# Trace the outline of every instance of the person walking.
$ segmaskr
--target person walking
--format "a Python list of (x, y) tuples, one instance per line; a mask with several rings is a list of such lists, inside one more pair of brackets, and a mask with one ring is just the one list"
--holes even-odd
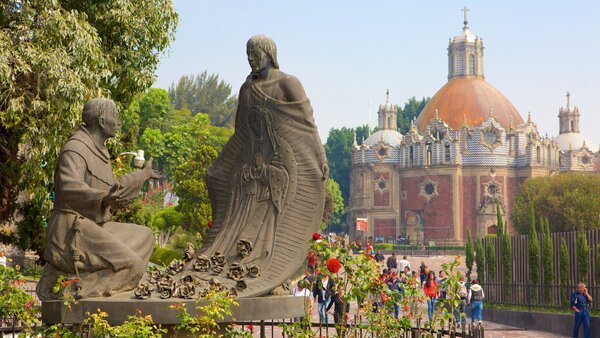
[(407, 257), (405, 254), (402, 259), (398, 262), (398, 267), (400, 272), (405, 272), (406, 267), (408, 267), (410, 271), (410, 264), (407, 259)]
[[(304, 305), (305, 309), (305, 312), (309, 317), (312, 312), (312, 304), (311, 297), (310, 282), (307, 278), (303, 278), (298, 282), (296, 287), (292, 290), (292, 295), (296, 297), (305, 297)], [(303, 317), (294, 318), (296, 322), (301, 322)]]
[(483, 302), (485, 295), (483, 289), (479, 283), (477, 279), (474, 279), (470, 288), (468, 292), (467, 301), (468, 304), (471, 304), (471, 323), (474, 324), (476, 317), (480, 325), (482, 322), (482, 316)]
[(467, 299), (468, 295), (468, 288), (465, 281), (465, 277), (461, 275), (458, 283), (459, 285), (457, 293), (460, 298), (460, 302), (458, 308), (454, 309), (455, 323), (459, 329), (461, 325), (464, 326), (466, 319), (465, 315)]
[(395, 319), (398, 319), (399, 315), (400, 305), (404, 291), (404, 287), (402, 283), (398, 277), (398, 272), (393, 272), (395, 273), (392, 273), (387, 283), (387, 284), (389, 288), (392, 292), (397, 291), (399, 294), (399, 298), (394, 303), (394, 315)]
[(438, 285), (434, 272), (430, 271), (428, 275), (424, 284), (423, 290), (425, 294), (428, 298), (427, 303), (427, 313), (430, 321), (433, 316), (434, 310), (439, 296)]
[(344, 335), (342, 332), (342, 327), (346, 325), (348, 321), (350, 308), (350, 303), (344, 300), (345, 289), (343, 285), (339, 285), (337, 288), (337, 292), (332, 296), (332, 300), (327, 307), (328, 312), (333, 305), (334, 309), (333, 315), (334, 319), (334, 323), (336, 324), (336, 330), (339, 337), (343, 337)]
[(419, 275), (421, 284), (423, 284), (426, 280), (429, 273), (429, 269), (425, 263), (426, 262), (422, 261), (420, 266), (419, 267)]
[(386, 262), (386, 265), (390, 274), (398, 271), (398, 263), (397, 259), (396, 254), (394, 251), (390, 257), (389, 256)]
[(381, 250), (377, 250), (377, 251), (374, 257), (376, 261), (376, 262), (380, 263), (384, 261), (385, 259), (384, 255), (381, 252)]
[(318, 305), (319, 320), (322, 323), (328, 324), (327, 308), (329, 304), (334, 293), (334, 283), (328, 274), (324, 274), (319, 280), (317, 280), (313, 289), (313, 296), (314, 300)]
[(571, 308), (574, 312), (575, 319), (574, 324), (573, 333), (573, 337), (576, 338), (579, 336), (579, 330), (582, 324), (583, 326), (584, 334), (584, 338), (590, 338), (590, 324), (589, 303), (593, 300), (591, 296), (588, 292), (585, 283), (578, 283), (577, 290), (571, 295), (570, 304)]

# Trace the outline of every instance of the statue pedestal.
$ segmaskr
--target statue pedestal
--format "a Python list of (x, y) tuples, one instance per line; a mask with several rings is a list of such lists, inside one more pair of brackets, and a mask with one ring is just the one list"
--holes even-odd
[[(141, 311), (142, 315), (152, 315), (154, 323), (169, 326), (179, 324), (178, 315), (179, 311), (168, 306), (181, 303), (185, 304), (190, 315), (198, 315), (197, 306), (206, 304), (205, 300), (197, 303), (195, 299), (180, 299), (176, 298), (166, 299), (152, 298), (145, 300), (140, 300), (133, 297), (130, 292), (125, 294), (107, 298), (92, 298), (79, 300), (76, 304), (72, 304), (70, 311), (60, 300), (42, 301), (42, 321), (46, 324), (64, 323), (69, 324), (80, 324), (86, 317), (86, 312), (95, 313), (99, 309), (108, 314), (107, 320), (112, 325), (122, 324), (129, 316), (135, 315)], [(304, 316), (304, 297), (284, 296), (266, 296), (264, 297), (242, 298), (237, 299), (239, 306), (232, 306), (232, 318), (224, 318), (223, 323), (231, 322), (233, 317), (238, 322), (296, 318)]]

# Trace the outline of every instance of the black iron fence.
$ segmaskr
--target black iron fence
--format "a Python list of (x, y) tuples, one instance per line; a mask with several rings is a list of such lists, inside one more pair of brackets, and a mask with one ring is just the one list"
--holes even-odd
[[(577, 289), (576, 285), (563, 286), (559, 285), (553, 285), (547, 286), (543, 285), (523, 284), (484, 283), (482, 283), (485, 295), (485, 302), (493, 304), (516, 306), (521, 306), (529, 309), (536, 308), (562, 309), (567, 310), (569, 307), (570, 298), (573, 292)], [(600, 287), (596, 286), (587, 286), (588, 291), (592, 297), (600, 297)], [(600, 310), (600, 305), (597, 301), (590, 303), (590, 310)]]
[[(458, 329), (452, 329), (450, 322), (443, 328), (435, 330), (430, 330), (423, 327), (419, 320), (414, 327), (402, 329), (398, 329), (392, 336), (402, 338), (433, 337), (444, 338), (448, 337), (465, 338), (484, 338), (484, 327), (481, 325), (467, 324)], [(287, 325), (294, 325), (294, 319), (288, 320), (280, 320), (249, 322), (237, 322), (233, 324), (247, 330), (250, 325), (254, 333), (258, 333), (259, 337), (263, 338), (270, 337), (288, 337), (283, 331), (283, 327)], [(360, 316), (354, 316), (354, 321), (345, 325), (344, 332), (344, 336), (348, 337), (367, 338), (373, 338), (381, 336)], [(310, 330), (319, 337), (340, 337), (340, 326), (332, 323), (325, 324), (316, 322), (310, 323)], [(300, 326), (304, 331), (309, 329), (306, 324), (301, 323)]]
[[(340, 326), (332, 323), (327, 324), (315, 322), (309, 324), (299, 323), (294, 324), (294, 319), (280, 320), (237, 322), (229, 324), (241, 330), (252, 331), (253, 335), (257, 335), (262, 338), (271, 337), (289, 337), (285, 333), (284, 326), (300, 325), (294, 328), (305, 330), (309, 330), (321, 337), (339, 337)], [(452, 329), (450, 322), (443, 328), (435, 330), (430, 330), (422, 327), (418, 321), (416, 326), (404, 329), (398, 329), (392, 336), (402, 338), (432, 337), (443, 338), (449, 337), (454, 338), (484, 338), (484, 327), (480, 325), (475, 325), (471, 324), (462, 326), (460, 329)], [(346, 325), (344, 330), (347, 337), (374, 338), (379, 336), (376, 331), (372, 328), (368, 322), (364, 321), (361, 317), (355, 316), (354, 322)], [(15, 318), (0, 318), (0, 335), (15, 335), (23, 332), (26, 325)], [(93, 336), (85, 333), (90, 330), (82, 330), (84, 336)], [(34, 330), (43, 328), (39, 326), (29, 327)]]

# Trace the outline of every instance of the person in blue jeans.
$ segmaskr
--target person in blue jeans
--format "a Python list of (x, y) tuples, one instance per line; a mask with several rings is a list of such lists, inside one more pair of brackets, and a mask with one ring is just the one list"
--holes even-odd
[(590, 338), (590, 324), (589, 303), (592, 302), (592, 298), (588, 292), (585, 283), (579, 283), (575, 292), (571, 295), (570, 304), (571, 308), (574, 312), (575, 320), (573, 331), (573, 337), (578, 338), (579, 330), (583, 323), (584, 335), (585, 338)]
[(314, 285), (313, 292), (314, 301), (317, 302), (318, 306), (319, 319), (321, 323), (328, 324), (327, 308), (335, 291), (335, 285), (333, 281), (328, 274), (324, 274), (316, 281)]
[(398, 277), (398, 273), (394, 271), (389, 279), (387, 283), (387, 284), (389, 288), (392, 292), (397, 291), (399, 299), (394, 304), (394, 315), (395, 319), (398, 319), (399, 315), (400, 307), (400, 302), (402, 298), (404, 291), (404, 286), (400, 279)]
[(465, 277), (461, 275), (459, 279), (459, 286), (457, 294), (460, 298), (460, 302), (454, 312), (456, 326), (458, 329), (462, 325), (464, 326), (466, 319), (465, 315), (467, 298), (469, 289), (465, 282)]
[(482, 316), (483, 302), (485, 295), (483, 289), (479, 283), (477, 279), (472, 281), (472, 284), (468, 292), (467, 301), (468, 304), (471, 304), (471, 323), (474, 324), (475, 322), (475, 318), (477, 318), (479, 324), (483, 323), (482, 322)]

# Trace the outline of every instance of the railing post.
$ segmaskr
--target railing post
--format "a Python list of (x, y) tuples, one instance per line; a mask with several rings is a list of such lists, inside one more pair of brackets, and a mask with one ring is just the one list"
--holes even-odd
[(266, 337), (265, 332), (265, 325), (264, 320), (261, 320), (260, 323), (260, 336), (261, 338), (265, 338)]

